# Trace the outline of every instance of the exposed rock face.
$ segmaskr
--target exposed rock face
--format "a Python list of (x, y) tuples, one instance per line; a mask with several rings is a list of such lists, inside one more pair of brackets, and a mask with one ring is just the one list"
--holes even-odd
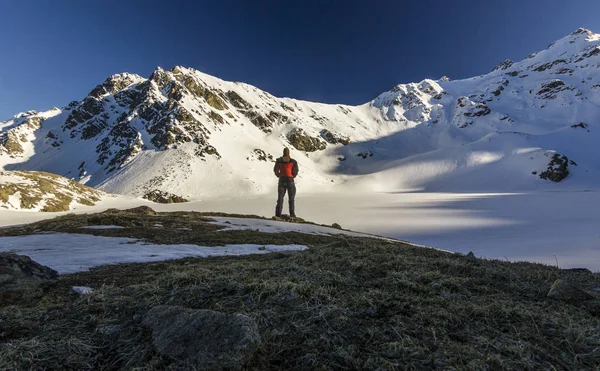
[(542, 84), (539, 90), (536, 94), (539, 98), (547, 100), (551, 99), (555, 99), (560, 92), (567, 90), (573, 90), (573, 88), (566, 85), (561, 79), (556, 79), (549, 82)]
[(153, 202), (160, 203), (181, 203), (188, 202), (188, 200), (180, 196), (166, 192), (158, 190), (154, 190), (144, 195), (143, 198), (147, 199)]
[(320, 133), (321, 137), (326, 141), (331, 144), (339, 144), (348, 145), (350, 141), (350, 138), (337, 133), (333, 133), (327, 129), (323, 129)]
[(512, 60), (508, 59), (507, 59), (496, 66), (493, 70), (494, 71), (501, 70), (505, 70), (511, 67), (514, 63)]
[(326, 147), (326, 143), (320, 139), (309, 136), (304, 130), (299, 128), (295, 128), (287, 134), (287, 138), (292, 146), (298, 150), (308, 152), (313, 152), (319, 150), (324, 150)]
[(240, 314), (230, 315), (208, 310), (194, 310), (177, 306), (160, 305), (153, 308), (148, 312), (143, 320), (143, 324), (152, 329), (152, 341), (155, 349), (163, 356), (174, 360), (184, 367), (198, 367), (204, 370), (241, 370), (244, 365), (252, 356), (260, 344), (260, 337), (257, 326), (251, 318)]
[(58, 273), (53, 269), (43, 266), (32, 260), (27, 256), (8, 253), (0, 253), (0, 306), (7, 305), (32, 305), (44, 295), (44, 289), (58, 278)]
[(570, 173), (568, 169), (569, 165), (578, 166), (574, 161), (569, 160), (567, 156), (558, 154), (554, 154), (550, 162), (546, 171), (540, 173), (539, 178), (546, 180), (550, 180), (554, 182), (559, 182), (563, 180), (568, 177)]

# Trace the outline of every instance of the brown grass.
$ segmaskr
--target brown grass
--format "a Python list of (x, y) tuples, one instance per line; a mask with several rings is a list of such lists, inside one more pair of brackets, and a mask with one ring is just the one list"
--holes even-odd
[[(482, 260), (472, 263), (463, 256), (384, 240), (338, 236), (315, 236), (292, 233), (269, 234), (249, 231), (220, 232), (199, 213), (182, 213), (145, 216), (114, 212), (81, 216), (68, 216), (27, 226), (0, 231), (2, 235), (30, 233), (36, 229), (137, 237), (159, 242), (167, 241), (206, 244), (239, 243), (302, 243), (312, 248), (303, 252), (202, 259), (186, 259), (164, 262), (107, 266), (62, 277), (40, 302), (28, 307), (4, 306), (0, 312), (4, 330), (0, 330), (0, 369), (130, 369), (163, 370), (175, 363), (158, 355), (151, 345), (148, 330), (141, 326), (141, 320), (148, 309), (160, 303), (249, 315), (258, 323), (262, 339), (261, 347), (248, 366), (249, 370), (381, 369), (598, 369), (600, 365), (600, 306), (596, 302), (572, 304), (548, 300), (545, 296), (555, 279), (565, 278), (587, 287), (600, 287), (600, 275), (582, 271), (567, 271), (537, 264)], [(120, 224), (127, 228), (117, 230), (80, 230), (79, 225)], [(96, 289), (92, 295), (80, 296), (69, 291), (73, 285), (88, 285)], [(159, 230), (150, 226), (158, 221), (165, 226)], [(174, 231), (183, 225), (193, 230), (189, 231)]]

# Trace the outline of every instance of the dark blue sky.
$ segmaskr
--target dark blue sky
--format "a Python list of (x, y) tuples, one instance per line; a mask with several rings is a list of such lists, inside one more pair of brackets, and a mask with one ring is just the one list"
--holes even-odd
[(454, 79), (486, 73), (505, 58), (520, 60), (532, 52), (546, 48), (549, 43), (583, 26), (600, 34), (600, 0), (558, 0), (352, 1), (261, 1), (257, 0), (163, 1), (61, 1), (0, 0), (0, 119), (5, 119), (20, 111), (65, 106), (70, 100), (80, 100), (95, 86), (113, 73), (132, 72), (147, 77), (157, 65), (169, 69), (175, 65), (189, 66), (224, 79), (248, 82), (275, 95), (325, 102), (359, 104), (368, 101), (397, 84), (446, 75)]

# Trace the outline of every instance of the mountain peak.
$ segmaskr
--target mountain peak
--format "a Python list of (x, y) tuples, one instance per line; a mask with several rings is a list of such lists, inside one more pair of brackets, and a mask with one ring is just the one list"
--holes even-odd
[(97, 98), (101, 97), (108, 94), (113, 94), (126, 88), (134, 84), (141, 82), (145, 80), (144, 78), (136, 74), (128, 73), (121, 73), (112, 75), (106, 79), (103, 83), (95, 87), (88, 95)]
[(579, 28), (570, 35), (585, 35), (589, 37), (593, 36), (594, 34), (591, 30), (584, 28)]

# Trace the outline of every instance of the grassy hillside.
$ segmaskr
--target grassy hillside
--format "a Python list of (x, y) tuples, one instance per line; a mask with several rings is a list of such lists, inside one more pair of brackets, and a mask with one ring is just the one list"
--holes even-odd
[[(134, 237), (157, 243), (193, 243), (214, 247), (225, 243), (304, 244), (311, 248), (305, 251), (236, 257), (194, 258), (153, 263), (104, 266), (84, 272), (62, 276), (39, 301), (20, 306), (0, 304), (0, 369), (126, 369), (161, 370), (173, 366), (173, 362), (158, 355), (151, 343), (149, 330), (141, 324), (143, 315), (153, 306), (164, 304), (244, 314), (257, 321), (262, 341), (247, 367), (251, 370), (387, 369), (592, 369), (600, 367), (600, 304), (597, 300), (570, 303), (548, 299), (546, 295), (555, 279), (566, 279), (588, 288), (600, 287), (600, 275), (581, 270), (566, 270), (535, 264), (469, 259), (464, 256), (387, 240), (341, 236), (321, 236), (298, 233), (263, 233), (255, 231), (217, 231), (220, 227), (206, 224), (207, 216), (197, 213), (163, 213), (152, 215), (110, 211), (101, 214), (71, 215), (22, 227), (0, 230), (0, 236), (56, 231)], [(94, 287), (93, 294), (81, 296), (72, 292), (71, 287), (83, 285)], [(79, 229), (84, 225), (122, 225), (121, 229)], [(151, 227), (158, 219), (164, 227), (161, 234)]]
[(36, 171), (0, 171), (0, 208), (17, 210), (51, 212), (69, 211), (73, 205), (78, 204), (92, 206), (105, 194), (101, 191), (88, 187), (70, 179), (54, 174)]

